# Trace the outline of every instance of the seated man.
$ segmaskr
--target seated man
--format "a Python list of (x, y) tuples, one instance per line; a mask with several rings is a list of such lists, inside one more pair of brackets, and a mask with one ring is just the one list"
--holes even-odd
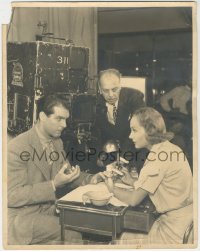
[[(41, 101), (39, 108), (39, 117), (35, 126), (28, 131), (21, 134), (9, 142), (8, 147), (8, 244), (13, 245), (42, 244), (56, 244), (60, 239), (60, 230), (59, 219), (56, 215), (56, 210), (55, 206), (56, 194), (57, 189), (66, 185), (73, 188), (88, 183), (91, 179), (91, 175), (85, 173), (81, 173), (79, 167), (71, 167), (65, 156), (63, 149), (63, 145), (60, 136), (62, 131), (66, 126), (66, 120), (69, 116), (69, 110), (65, 101), (53, 94)], [(73, 231), (66, 231), (66, 240), (70, 240), (70, 243), (76, 243), (81, 240), (81, 234)]]

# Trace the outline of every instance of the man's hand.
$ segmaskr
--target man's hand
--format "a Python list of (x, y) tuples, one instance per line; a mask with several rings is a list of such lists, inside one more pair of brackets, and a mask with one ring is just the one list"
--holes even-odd
[[(80, 168), (78, 166), (74, 167), (70, 168), (68, 163), (65, 163), (60, 170), (56, 175), (53, 181), (54, 184), (56, 188), (71, 182), (79, 177), (80, 173)], [(71, 169), (70, 170), (67, 175), (66, 173), (65, 175), (65, 171), (69, 169), (68, 168), (69, 168)]]
[(90, 179), (90, 184), (96, 184), (105, 180), (106, 177), (105, 176), (103, 172), (100, 172), (92, 176), (91, 181)]

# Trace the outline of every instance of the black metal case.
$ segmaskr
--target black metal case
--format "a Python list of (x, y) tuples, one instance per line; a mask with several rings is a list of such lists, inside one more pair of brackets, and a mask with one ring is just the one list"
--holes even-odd
[(7, 45), (7, 73), (8, 95), (8, 130), (17, 134), (27, 130), (32, 126), (34, 120), (35, 100), (39, 97), (55, 93), (83, 93), (87, 91), (88, 64), (89, 62), (89, 50), (88, 48), (38, 41), (36, 42), (9, 42)]

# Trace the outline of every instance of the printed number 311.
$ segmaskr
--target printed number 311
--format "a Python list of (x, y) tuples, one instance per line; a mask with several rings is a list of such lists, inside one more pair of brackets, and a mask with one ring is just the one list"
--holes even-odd
[(57, 58), (57, 63), (60, 64), (68, 64), (68, 57), (63, 56), (65, 57), (59, 56)]

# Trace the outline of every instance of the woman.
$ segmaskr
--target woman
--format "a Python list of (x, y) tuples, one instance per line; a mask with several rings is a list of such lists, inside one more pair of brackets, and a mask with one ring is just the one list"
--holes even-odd
[[(134, 143), (136, 148), (147, 148), (150, 152), (140, 173), (138, 180), (134, 182), (129, 173), (126, 171), (122, 182), (133, 185), (135, 189), (132, 191), (119, 188), (114, 186), (112, 178), (107, 178), (105, 181), (108, 188), (117, 198), (131, 206), (136, 206), (148, 195), (158, 211), (161, 215), (154, 223), (147, 237), (148, 244), (175, 244), (182, 243), (185, 230), (192, 220), (193, 211), (192, 202), (192, 176), (188, 162), (184, 154), (179, 147), (167, 141), (172, 137), (172, 133), (167, 133), (164, 121), (160, 113), (158, 113), (155, 109), (148, 107), (137, 110), (130, 121), (131, 133), (129, 137)], [(134, 234), (127, 233), (129, 234), (124, 234), (123, 239), (134, 239)]]

